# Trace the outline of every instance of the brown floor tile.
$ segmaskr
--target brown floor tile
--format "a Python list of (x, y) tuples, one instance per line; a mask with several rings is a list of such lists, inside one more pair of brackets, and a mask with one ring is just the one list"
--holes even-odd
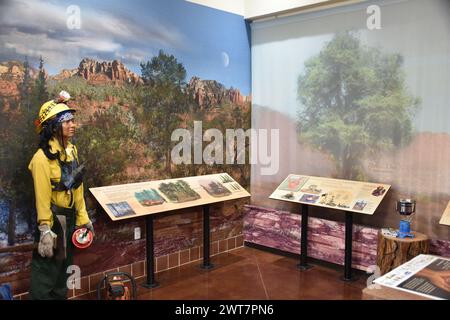
[[(97, 274), (89, 275), (90, 279), (89, 283), (90, 283), (89, 289), (90, 293), (92, 291), (96, 291), (97, 289), (98, 283), (103, 279), (104, 275), (104, 273), (95, 273)], [(104, 285), (104, 283), (102, 286), (103, 289)]]
[(107, 270), (104, 272), (105, 274), (110, 273), (117, 272), (118, 270), (118, 268), (115, 268)]
[(192, 247), (194, 248), (190, 248), (190, 261), (194, 261), (199, 259), (199, 247)]
[(89, 291), (89, 278), (87, 275), (86, 277), (82, 277), (80, 280), (80, 289), (76, 289), (75, 287), (75, 296), (84, 295), (82, 294), (87, 294)]
[(188, 249), (186, 250), (180, 251), (180, 265), (182, 265), (189, 262), (190, 260), (190, 250)]
[(216, 255), (218, 252), (218, 243), (219, 242), (215, 241), (210, 244), (210, 253), (211, 257), (212, 255)]
[[(160, 283), (160, 287), (153, 289), (146, 289), (141, 286), (145, 278), (137, 280), (138, 299), (144, 300), (148, 299), (157, 300), (166, 299), (189, 300), (193, 299), (197, 300), (212, 299), (224, 300), (228, 299), (239, 300), (285, 299), (289, 300), (326, 299), (336, 300), (341, 299), (361, 299), (367, 277), (362, 276), (358, 281), (349, 283), (341, 281), (340, 277), (343, 272), (342, 267), (331, 267), (323, 265), (316, 265), (310, 270), (302, 271), (297, 268), (298, 259), (287, 257), (248, 247), (244, 247), (214, 256), (211, 261), (215, 267), (209, 270), (200, 269), (198, 263), (190, 263), (158, 273), (155, 280)], [(95, 298), (92, 294), (85, 297), (90, 299)], [(179, 256), (186, 256), (187, 250)]]
[(219, 243), (219, 253), (221, 253), (225, 251), (227, 251), (227, 245), (228, 243), (226, 239), (224, 240), (220, 240)]
[(67, 293), (67, 298), (69, 299), (74, 297), (74, 289), (69, 289)]
[(170, 254), (168, 260), (169, 258), (169, 268), (173, 268), (174, 267), (179, 266), (179, 252), (174, 253)]
[(127, 265), (125, 266), (119, 267), (119, 272), (123, 272), (127, 273), (131, 275), (131, 265)]
[(242, 235), (240, 235), (236, 237), (236, 247), (238, 248), (243, 246), (244, 244), (244, 239)]
[(74, 297), (70, 300), (97, 300), (97, 295), (96, 291), (92, 292), (89, 293), (79, 296)]
[(136, 278), (145, 275), (145, 268), (144, 261), (138, 261), (140, 262), (133, 263), (132, 266), (132, 276)]
[(156, 272), (159, 272), (168, 269), (168, 256), (166, 255), (159, 257), (156, 258)]
[(230, 238), (226, 241), (228, 241), (228, 250), (231, 250), (235, 248), (236, 246), (235, 238), (233, 237), (234, 238)]

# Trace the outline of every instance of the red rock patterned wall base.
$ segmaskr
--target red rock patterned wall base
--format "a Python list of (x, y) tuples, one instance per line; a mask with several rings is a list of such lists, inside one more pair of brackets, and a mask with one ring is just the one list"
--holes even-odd
[[(246, 205), (244, 216), (244, 241), (297, 254), (300, 254), (301, 215), (273, 209), (250, 205)], [(314, 258), (341, 265), (344, 265), (345, 239), (345, 223), (309, 217), (308, 224), (308, 256)], [(353, 231), (353, 257), (352, 266), (357, 269), (367, 270), (369, 266), (376, 264), (378, 229), (354, 224)], [(430, 240), (430, 253), (450, 258), (450, 241), (444, 240)]]

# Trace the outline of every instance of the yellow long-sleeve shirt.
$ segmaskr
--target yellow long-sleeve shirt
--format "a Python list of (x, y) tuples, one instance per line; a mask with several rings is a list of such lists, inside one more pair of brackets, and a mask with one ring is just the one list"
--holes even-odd
[[(51, 160), (47, 158), (42, 149), (39, 149), (34, 155), (28, 167), (31, 172), (33, 177), (35, 193), (38, 225), (45, 224), (53, 227), (53, 215), (51, 211), (51, 203), (61, 207), (68, 208), (75, 205), (76, 213), (76, 225), (79, 226), (89, 223), (90, 221), (86, 208), (84, 197), (84, 188), (82, 183), (78, 188), (73, 190), (73, 202), (71, 205), (71, 195), (66, 191), (53, 191), (51, 181), (55, 182), (59, 182), (61, 178), (61, 170), (57, 159)], [(49, 142), (51, 152), (55, 153), (59, 150), (61, 156), (63, 149), (58, 140), (53, 138)], [(74, 145), (69, 142), (66, 149), (67, 157), (67, 161), (72, 161), (76, 155), (76, 150)]]

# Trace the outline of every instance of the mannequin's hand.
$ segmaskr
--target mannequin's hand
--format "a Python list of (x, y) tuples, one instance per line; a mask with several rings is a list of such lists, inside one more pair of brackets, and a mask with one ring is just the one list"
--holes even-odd
[(95, 235), (94, 228), (92, 223), (90, 220), (90, 222), (84, 225), (84, 227), (85, 227), (92, 232), (93, 238)]
[(54, 232), (52, 232), (50, 228), (47, 224), (43, 224), (38, 227), (40, 231), (40, 240), (38, 246), (38, 252), (41, 256), (45, 258), (46, 257), (50, 258), (53, 257), (53, 250), (55, 246), (56, 241), (55, 240), (57, 236)]

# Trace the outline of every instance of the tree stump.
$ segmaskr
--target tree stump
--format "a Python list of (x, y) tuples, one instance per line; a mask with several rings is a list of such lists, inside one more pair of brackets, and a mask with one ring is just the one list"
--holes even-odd
[(381, 275), (382, 275), (403, 264), (420, 254), (427, 254), (429, 250), (429, 238), (424, 234), (417, 232), (411, 232), (416, 236), (413, 238), (404, 238), (404, 239), (383, 235), (380, 230), (378, 234), (377, 263), (377, 265), (380, 269)]

